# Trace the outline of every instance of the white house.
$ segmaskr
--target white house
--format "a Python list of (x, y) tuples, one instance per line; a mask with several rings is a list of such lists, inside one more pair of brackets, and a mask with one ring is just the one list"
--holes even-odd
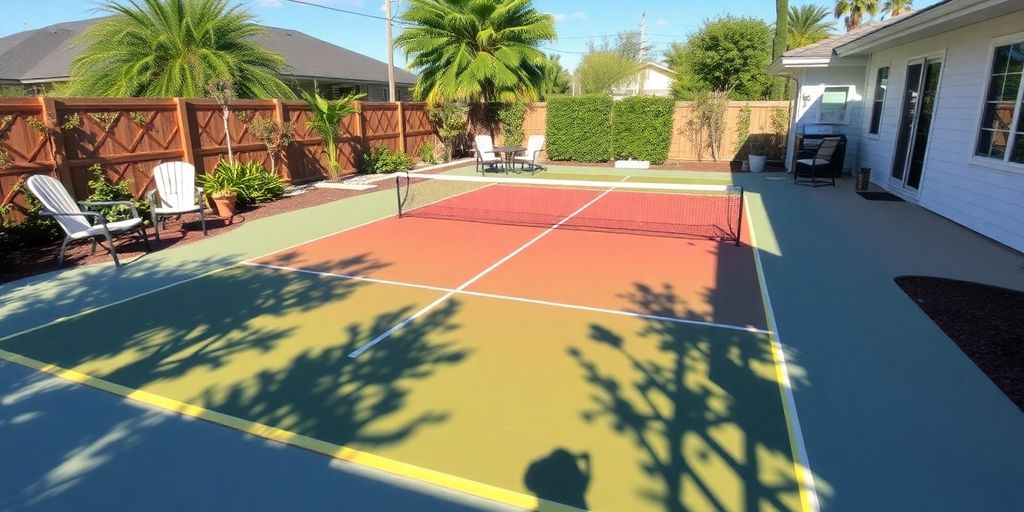
[(653, 62), (644, 62), (635, 77), (613, 89), (613, 97), (617, 98), (640, 95), (659, 96), (671, 96), (671, 86), (676, 72), (664, 66)]
[[(913, 13), (891, 19), (799, 49), (790, 50), (770, 66), (772, 72), (794, 78), (797, 88), (790, 148), (798, 134), (814, 132), (846, 134), (848, 142), (844, 169), (872, 168), (871, 182), (897, 195), (1018, 250), (1024, 250), (1024, 0), (946, 0)], [(786, 166), (792, 166), (792, 150)]]

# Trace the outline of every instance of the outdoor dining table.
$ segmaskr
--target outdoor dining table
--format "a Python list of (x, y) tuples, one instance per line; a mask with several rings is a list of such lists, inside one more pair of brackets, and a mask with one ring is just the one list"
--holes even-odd
[(525, 151), (527, 148), (524, 146), (495, 146), (492, 151), (502, 156), (503, 159), (506, 173), (514, 170), (514, 158), (517, 153)]

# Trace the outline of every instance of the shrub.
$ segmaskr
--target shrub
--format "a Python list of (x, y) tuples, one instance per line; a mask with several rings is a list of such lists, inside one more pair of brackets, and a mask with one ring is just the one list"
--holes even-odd
[(422, 162), (429, 164), (435, 164), (439, 162), (435, 155), (436, 149), (436, 144), (432, 141), (428, 141), (421, 144), (417, 152), (418, 156)]
[[(88, 183), (91, 194), (85, 201), (90, 202), (121, 201), (130, 201), (143, 219), (148, 218), (148, 204), (144, 201), (135, 200), (130, 190), (131, 181), (126, 179), (115, 184), (110, 181), (100, 164), (94, 164), (88, 168), (92, 176)], [(132, 208), (126, 205), (118, 205), (116, 206), (97, 207), (90, 210), (99, 212), (109, 221), (125, 220), (132, 217)]]
[(710, 150), (713, 160), (718, 162), (721, 150), (720, 146), (726, 125), (726, 115), (728, 107), (728, 93), (724, 91), (701, 91), (695, 95), (693, 107), (693, 116), (688, 125), (689, 130), (696, 149), (699, 160), (703, 160), (704, 149)]
[(523, 124), (528, 106), (522, 102), (502, 103), (497, 109), (496, 114), (501, 127), (505, 145), (514, 146), (518, 146), (522, 144), (525, 137), (523, 129)]
[(640, 160), (648, 160), (655, 163), (663, 163), (668, 157), (672, 133), (675, 101), (671, 98), (644, 96), (638, 96), (623, 99), (614, 103), (612, 115), (612, 132), (614, 139), (614, 156), (619, 159), (633, 158)]
[(611, 115), (614, 101), (608, 95), (589, 95), (574, 97), (553, 97), (548, 102), (547, 125), (547, 152), (550, 160), (560, 160), (590, 162), (600, 162), (609, 160), (612, 156), (611, 133)]
[(433, 106), (428, 109), (428, 118), (436, 130), (441, 140), (445, 150), (445, 161), (451, 159), (460, 140), (465, 139), (466, 126), (468, 122), (468, 108), (460, 104), (451, 102)]
[(394, 172), (411, 169), (412, 167), (412, 160), (407, 154), (401, 151), (394, 151), (382, 144), (371, 150), (364, 158), (363, 172), (374, 174)]
[(256, 162), (238, 162), (234, 164), (221, 160), (212, 174), (203, 174), (197, 178), (206, 193), (211, 194), (229, 192), (234, 192), (237, 196), (236, 200), (238, 205), (243, 206), (272, 201), (281, 197), (284, 192), (284, 182), (282, 178), (266, 170), (262, 163)]

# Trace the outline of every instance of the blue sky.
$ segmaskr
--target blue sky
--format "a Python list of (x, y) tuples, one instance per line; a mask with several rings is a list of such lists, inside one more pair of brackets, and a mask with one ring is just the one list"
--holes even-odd
[[(659, 52), (676, 40), (682, 40), (705, 19), (727, 14), (756, 16), (770, 22), (774, 20), (774, 0), (534, 0), (538, 8), (555, 16), (560, 39), (550, 45), (548, 52), (560, 54), (564, 65), (572, 69), (585, 49), (589, 38), (638, 28), (642, 11), (647, 13), (649, 40)], [(263, 24), (295, 29), (361, 53), (383, 60), (386, 55), (383, 21), (354, 16), (291, 3), (284, 0), (232, 0), (247, 5)], [(96, 0), (2, 0), (4, 13), (0, 18), (0, 36), (57, 23), (95, 16)], [(383, 0), (307, 0), (339, 8), (379, 15), (382, 11)], [(835, 0), (790, 0), (791, 4), (813, 3), (831, 7)], [(914, 7), (920, 8), (933, 4), (938, 0), (915, 0)], [(396, 53), (396, 64), (405, 65), (404, 55)]]

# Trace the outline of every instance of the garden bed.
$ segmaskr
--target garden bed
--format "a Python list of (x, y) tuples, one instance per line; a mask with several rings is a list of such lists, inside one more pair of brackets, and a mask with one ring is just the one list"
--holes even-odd
[(896, 282), (904, 291), (1019, 408), (1024, 411), (1024, 292), (976, 283), (934, 277), (916, 276), (903, 276), (896, 278)]

